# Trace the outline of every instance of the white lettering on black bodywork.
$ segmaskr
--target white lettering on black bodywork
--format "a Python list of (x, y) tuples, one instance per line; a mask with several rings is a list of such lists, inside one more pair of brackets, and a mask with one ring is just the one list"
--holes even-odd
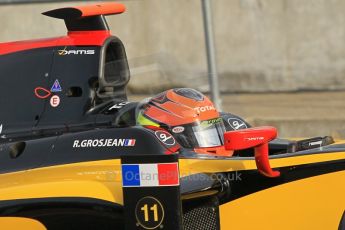
[(322, 140), (319, 141), (311, 142), (310, 141), (309, 146), (313, 146), (317, 145), (321, 147), (322, 145)]
[(126, 105), (130, 103), (131, 102), (120, 102), (122, 103), (118, 103), (112, 106), (107, 110), (110, 111), (114, 109), (120, 109), (124, 107)]
[(135, 146), (136, 140), (134, 139), (86, 139), (82, 140), (74, 140), (73, 147), (74, 148), (87, 148), (106, 147), (131, 147)]
[(69, 55), (93, 55), (95, 54), (95, 50), (67, 50), (67, 47), (66, 47), (62, 50), (58, 50), (58, 55), (62, 56)]

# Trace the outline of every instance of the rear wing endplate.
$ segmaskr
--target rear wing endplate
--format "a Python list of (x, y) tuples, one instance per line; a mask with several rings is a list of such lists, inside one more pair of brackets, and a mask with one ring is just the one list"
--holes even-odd
[(42, 13), (44, 15), (55, 18), (64, 20), (68, 31), (84, 31), (105, 30), (109, 30), (108, 26), (105, 20), (104, 16), (124, 13), (126, 9), (124, 5), (119, 3), (98, 3), (98, 4), (82, 6), (72, 7), (60, 8)]

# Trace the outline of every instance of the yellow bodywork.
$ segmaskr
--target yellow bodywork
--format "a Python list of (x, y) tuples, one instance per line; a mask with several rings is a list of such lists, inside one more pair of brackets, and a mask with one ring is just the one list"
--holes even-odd
[(0, 175), (0, 200), (24, 199), (31, 198), (66, 197), (79, 197), (94, 198), (108, 201), (120, 204), (123, 204), (122, 197), (122, 192), (121, 167), (120, 160), (106, 160), (102, 161), (98, 161), (69, 164), (41, 168), (13, 173), (5, 174)]
[(0, 220), (0, 225), (2, 230), (46, 230), (45, 226), (39, 222), (39, 221), (27, 218), (11, 217), (1, 217)]
[[(225, 204), (220, 207), (222, 229), (336, 229), (335, 223), (339, 223), (341, 215), (345, 208), (345, 170), (340, 172), (332, 173), (287, 183), (251, 194)], [(59, 197), (79, 197), (94, 198), (112, 202), (122, 205), (123, 201), (122, 194), (121, 163), (119, 159), (105, 160), (69, 164), (39, 168), (30, 170), (0, 175), (0, 200)], [(239, 171), (256, 169), (255, 160), (237, 160), (233, 157), (226, 160), (189, 159), (179, 159), (180, 176), (186, 176), (198, 173), (205, 173)], [(345, 159), (345, 152), (314, 154), (272, 159), (270, 160), (271, 166), (275, 168), (321, 162), (328, 162)]]
[[(40, 168), (12, 173), (0, 174), (0, 200), (55, 197), (84, 197), (95, 198), (117, 203), (123, 205), (122, 194), (122, 186), (121, 163), (119, 159), (113, 160), (105, 160), (68, 164)], [(180, 173), (181, 177), (199, 173), (208, 173), (238, 171), (256, 169), (256, 165), (254, 160), (236, 160), (231, 158), (226, 160), (185, 159), (179, 159)], [(345, 152), (339, 152), (337, 153), (317, 154), (273, 159), (270, 161), (273, 168), (312, 163), (332, 161), (345, 159)]]
[(220, 206), (221, 229), (237, 229), (242, 230), (265, 229), (296, 230), (304, 230), (308, 229), (319, 230), (337, 230), (343, 213), (345, 210), (345, 171), (322, 175), (295, 181), (261, 191), (238, 199)]

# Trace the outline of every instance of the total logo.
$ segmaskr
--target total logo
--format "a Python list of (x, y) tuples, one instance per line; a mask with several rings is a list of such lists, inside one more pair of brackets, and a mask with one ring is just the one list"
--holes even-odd
[(206, 106), (202, 107), (197, 107), (193, 109), (198, 113), (209, 111), (217, 110), (213, 107), (215, 106)]
[(69, 55), (93, 55), (95, 54), (95, 50), (67, 50), (67, 47), (66, 47), (62, 50), (58, 50), (58, 55), (62, 56)]

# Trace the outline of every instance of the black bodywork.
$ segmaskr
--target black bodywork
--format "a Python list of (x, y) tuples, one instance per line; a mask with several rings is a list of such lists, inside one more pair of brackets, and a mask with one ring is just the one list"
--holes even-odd
[[(2, 129), (0, 142), (5, 142), (16, 139), (38, 137), (76, 130), (87, 130), (97, 127), (97, 114), (89, 114), (88, 112), (98, 105), (110, 100), (114, 100), (118, 102), (126, 100), (125, 87), (129, 80), (129, 71), (125, 51), (121, 41), (115, 37), (110, 37), (102, 47), (95, 46), (69, 47), (68, 50), (92, 50), (94, 55), (61, 55), (61, 51), (68, 47), (52, 47), (28, 50), (0, 56), (0, 63), (1, 75), (0, 82), (1, 90), (0, 105), (2, 109), (0, 116), (0, 122)], [(35, 88), (40, 87), (50, 89), (57, 79), (63, 91), (54, 93), (59, 96), (61, 101), (61, 105), (53, 109), (49, 104), (49, 100), (37, 98), (34, 93)]]

